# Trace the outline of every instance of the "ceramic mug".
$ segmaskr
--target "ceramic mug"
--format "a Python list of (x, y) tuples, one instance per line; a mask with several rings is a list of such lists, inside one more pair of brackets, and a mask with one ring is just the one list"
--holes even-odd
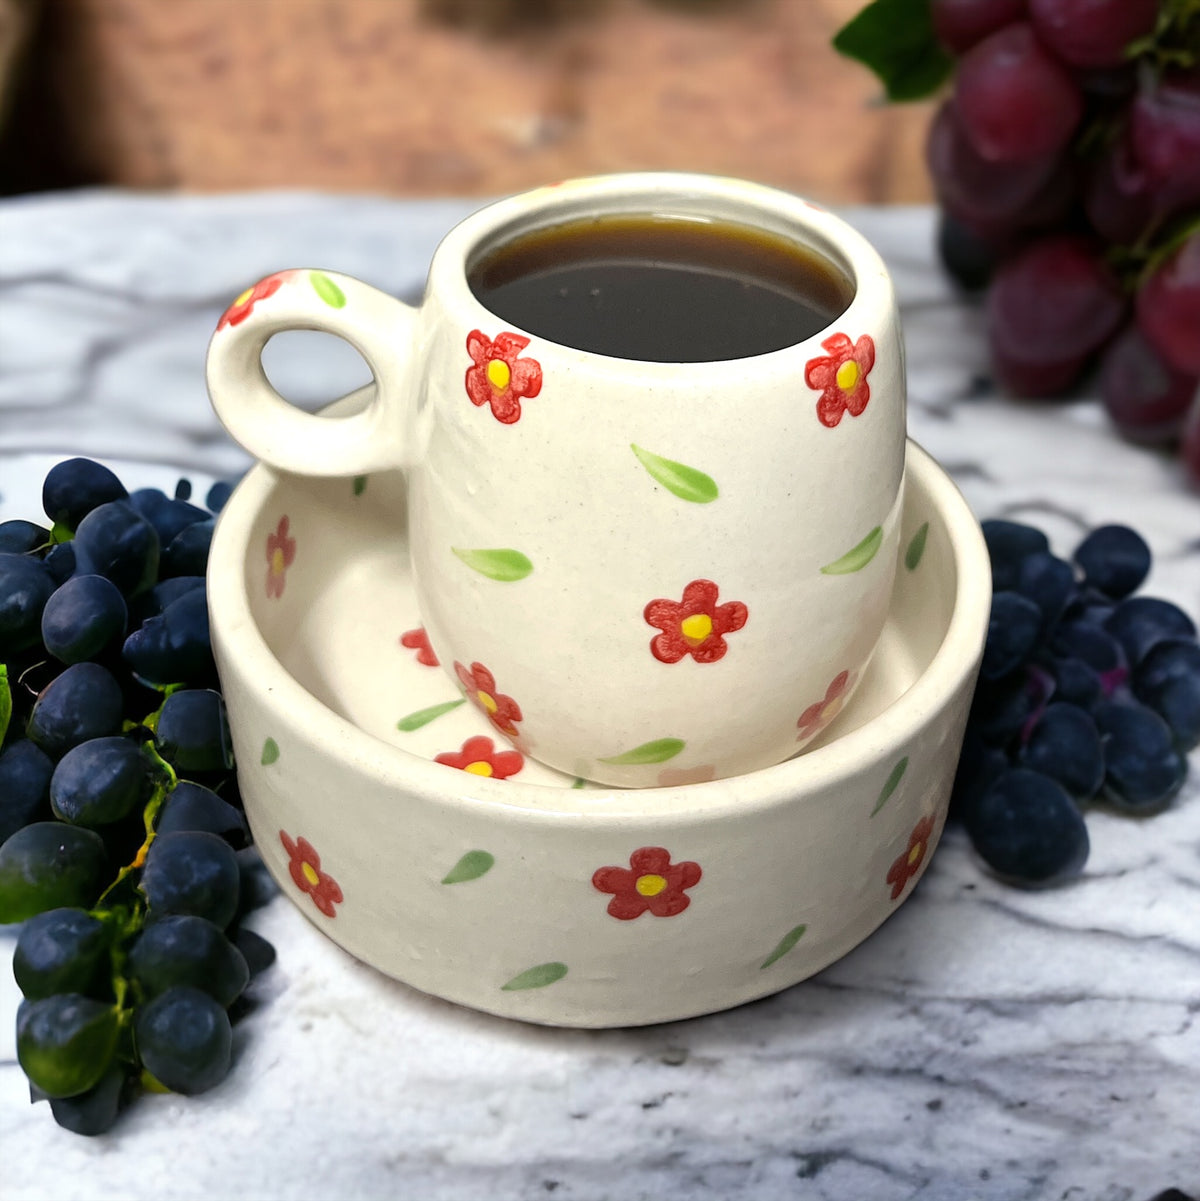
[[(453, 229), (435, 251), (423, 300), (416, 308), (333, 271), (293, 270), (271, 275), (240, 296), (222, 317), (207, 353), (208, 386), (217, 415), (246, 450), (280, 470), (322, 476), (405, 469), (408, 529), (420, 611), (434, 652), (470, 700), (523, 752), (579, 777), (626, 787), (723, 777), (767, 766), (799, 752), (825, 728), (852, 694), (884, 627), (897, 556), (906, 428), (903, 351), (892, 282), (867, 240), (837, 217), (790, 194), (734, 179), (655, 172), (581, 179), (519, 195), (482, 208)], [(826, 328), (790, 346), (748, 357), (685, 363), (616, 358), (559, 344), (496, 317), (474, 294), (468, 276), (480, 259), (530, 233), (583, 219), (641, 215), (760, 229), (806, 248), (847, 281), (848, 306)], [(289, 405), (266, 380), (260, 354), (271, 335), (298, 327), (338, 334), (360, 351), (376, 378), (374, 401), (345, 419), (313, 416)]]

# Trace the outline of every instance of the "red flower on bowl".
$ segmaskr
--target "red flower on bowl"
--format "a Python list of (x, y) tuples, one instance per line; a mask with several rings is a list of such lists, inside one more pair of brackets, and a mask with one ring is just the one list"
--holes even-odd
[(439, 661), (429, 641), (427, 633), (423, 627), (419, 627), (401, 634), (400, 641), (401, 645), (416, 652), (415, 658), (418, 663), (426, 666), (435, 667), (439, 666)]
[(465, 383), (467, 393), (474, 406), (489, 404), (496, 419), (505, 424), (515, 423), (521, 416), (521, 399), (537, 397), (542, 387), (542, 368), (535, 359), (517, 357), (529, 343), (529, 338), (512, 332), (501, 332), (493, 341), (477, 329), (467, 336), (466, 346), (474, 364), (466, 370)]
[(524, 757), (516, 750), (496, 750), (492, 739), (485, 736), (473, 736), (465, 741), (458, 752), (445, 752), (435, 756), (435, 762), (479, 776), (500, 779), (505, 779), (519, 772), (524, 767)]
[(910, 835), (906, 850), (891, 864), (885, 881), (892, 885), (891, 900), (898, 899), (910, 879), (918, 875), (928, 853), (929, 841), (933, 832), (934, 820), (932, 816), (927, 816), (920, 821)]
[(797, 742), (809, 741), (833, 721), (842, 708), (853, 679), (852, 673), (844, 669), (829, 684), (823, 699), (807, 707), (796, 722), (799, 732)]
[(317, 908), (327, 917), (336, 917), (334, 906), (344, 900), (342, 891), (332, 876), (322, 870), (320, 857), (310, 843), (303, 836), (293, 840), (282, 828), (279, 832), (280, 840), (289, 857), (289, 872), (294, 882), (301, 891), (310, 895)]
[(287, 570), (295, 559), (296, 551), (296, 540), (289, 536), (289, 518), (285, 515), (280, 518), (275, 531), (268, 535), (266, 546), (267, 571), (266, 582), (266, 593), (269, 598), (277, 598), (283, 596)]
[(593, 886), (600, 892), (613, 894), (607, 908), (607, 913), (620, 920), (633, 920), (648, 911), (656, 917), (671, 917), (683, 912), (691, 902), (685, 892), (700, 880), (703, 871), (697, 863), (689, 861), (671, 864), (669, 851), (660, 847), (642, 847), (631, 854), (628, 868), (608, 866), (597, 869), (592, 878)]
[(809, 360), (805, 369), (805, 383), (822, 393), (817, 403), (817, 415), (822, 424), (830, 428), (837, 426), (846, 412), (855, 417), (861, 415), (871, 398), (867, 377), (875, 362), (875, 346), (872, 338), (864, 333), (855, 343), (845, 333), (835, 333), (820, 344), (830, 354)]
[(650, 649), (655, 658), (664, 663), (674, 664), (689, 654), (699, 663), (713, 663), (722, 658), (728, 650), (724, 635), (739, 630), (745, 625), (748, 615), (747, 606), (738, 600), (717, 605), (718, 586), (710, 580), (698, 579), (686, 585), (680, 603), (665, 598), (649, 601), (644, 610), (645, 622), (663, 631), (651, 640)]
[(487, 716), (495, 727), (510, 738), (517, 737), (516, 723), (524, 719), (518, 704), (510, 697), (497, 691), (494, 675), (479, 662), (472, 663), (470, 669), (456, 661), (454, 665), (455, 671), (468, 696)]
[(223, 329), (228, 325), (237, 325), (249, 317), (256, 303), (273, 295), (280, 287), (290, 273), (283, 272), (267, 276), (252, 287), (241, 293), (226, 310), (218, 321), (217, 330)]

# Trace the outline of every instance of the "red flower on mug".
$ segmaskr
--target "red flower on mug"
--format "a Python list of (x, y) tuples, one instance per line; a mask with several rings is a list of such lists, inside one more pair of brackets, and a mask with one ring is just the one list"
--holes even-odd
[(416, 661), (423, 665), (433, 667), (439, 666), (439, 661), (429, 641), (427, 633), (422, 626), (402, 634), (399, 641), (402, 646), (416, 651)]
[(218, 321), (217, 329), (221, 330), (228, 325), (237, 325), (249, 316), (257, 302), (273, 295), (280, 287), (290, 273), (280, 272), (266, 277), (240, 294), (226, 310)]
[(651, 640), (650, 647), (652, 654), (663, 663), (673, 664), (689, 653), (698, 663), (713, 663), (722, 658), (728, 650), (724, 635), (739, 630), (745, 625), (748, 615), (747, 606), (738, 600), (717, 605), (718, 586), (710, 580), (699, 579), (687, 584), (680, 603), (662, 598), (648, 602), (643, 613), (645, 622), (663, 631)]
[(490, 671), (479, 662), (474, 662), (469, 669), (456, 660), (454, 664), (455, 671), (469, 698), (485, 713), (496, 728), (511, 738), (518, 736), (515, 723), (524, 719), (521, 710), (512, 698), (497, 691), (494, 677)]
[(620, 920), (633, 920), (647, 911), (657, 917), (671, 917), (683, 912), (691, 902), (685, 892), (700, 880), (702, 873), (699, 864), (689, 861), (672, 864), (667, 849), (659, 847), (642, 847), (631, 854), (628, 868), (608, 866), (597, 869), (592, 878), (593, 886), (600, 892), (614, 894), (607, 908), (607, 913)]
[(334, 906), (343, 901), (343, 893), (334, 878), (321, 869), (320, 857), (310, 843), (303, 836), (294, 840), (281, 828), (279, 835), (281, 842), (289, 857), (289, 872), (294, 882), (301, 891), (310, 895), (317, 908), (327, 917), (336, 917)]
[(445, 752), (435, 756), (435, 762), (479, 776), (505, 779), (519, 772), (524, 767), (524, 757), (516, 750), (496, 750), (491, 738), (484, 736), (473, 736), (465, 741), (459, 752)]
[(910, 879), (919, 874), (920, 869), (927, 855), (930, 839), (934, 826), (933, 816), (927, 816), (920, 821), (910, 835), (907, 848), (891, 865), (887, 874), (886, 882), (892, 885), (891, 900), (898, 899)]
[(520, 352), (530, 343), (528, 338), (512, 332), (501, 332), (494, 341), (478, 330), (473, 330), (467, 337), (466, 346), (474, 364), (466, 370), (465, 383), (467, 393), (474, 406), (489, 404), (496, 419), (505, 424), (515, 423), (521, 416), (520, 399), (537, 397), (542, 387), (542, 368), (536, 360), (518, 358)]
[(799, 731), (797, 741), (808, 741), (830, 724), (842, 709), (853, 678), (852, 672), (845, 670), (837, 675), (828, 686), (824, 698), (806, 708), (796, 723)]
[(835, 333), (821, 343), (830, 354), (809, 360), (805, 369), (805, 381), (808, 386), (822, 392), (817, 404), (817, 415), (822, 424), (830, 428), (837, 427), (845, 411), (856, 417), (864, 411), (871, 396), (867, 376), (875, 362), (875, 346), (872, 338), (864, 333), (854, 344), (846, 334)]
[(296, 540), (289, 536), (289, 518), (285, 515), (280, 518), (274, 533), (268, 535), (266, 546), (267, 571), (266, 582), (266, 593), (269, 598), (277, 598), (283, 596), (287, 570), (294, 560), (296, 553)]

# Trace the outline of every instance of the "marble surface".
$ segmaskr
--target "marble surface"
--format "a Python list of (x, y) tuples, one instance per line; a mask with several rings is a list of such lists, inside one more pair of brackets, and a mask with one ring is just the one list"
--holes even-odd
[[(991, 881), (952, 827), (913, 897), (864, 945), (808, 982), (738, 1010), (660, 1027), (604, 1031), (537, 1029), (466, 1011), (393, 983), (339, 951), (281, 897), (259, 912), (254, 925), (278, 946), (279, 962), (254, 985), (260, 1005), (236, 1030), (236, 1070), (203, 1098), (143, 1098), (108, 1137), (86, 1141), (56, 1128), (44, 1106), (30, 1106), (13, 1045), (16, 986), (0, 971), (0, 1192), (7, 1201), (29, 1198), (413, 1198), (421, 1201), (794, 1198), (833, 1201), (1145, 1201), (1168, 1186), (1200, 1193), (1200, 761), (1193, 757), (1192, 778), (1169, 812), (1144, 822), (1091, 812), (1092, 853), (1083, 878), (1065, 888), (1023, 893)], [(4, 515), (37, 516), (37, 496), (15, 494), (14, 454), (36, 451), (91, 454), (147, 464), (131, 487), (177, 472), (237, 474), (246, 461), (215, 424), (202, 386), (203, 349), (220, 310), (249, 282), (276, 268), (303, 265), (341, 269), (400, 295), (417, 295), (435, 241), (473, 203), (420, 203), (289, 194), (165, 198), (94, 192), (0, 203), (0, 490)], [(1186, 492), (1171, 457), (1119, 442), (1087, 395), (1057, 406), (1017, 405), (992, 394), (978, 310), (957, 298), (935, 266), (929, 210), (849, 211), (893, 268), (903, 306), (910, 377), (910, 432), (950, 470), (979, 517), (1006, 515), (1042, 523), (1063, 553), (1092, 525), (1120, 519), (1141, 528), (1157, 555), (1146, 593), (1168, 597), (1200, 617), (1200, 497)], [(365, 381), (365, 367), (347, 347), (319, 335), (291, 334), (268, 347), (268, 373), (290, 398), (315, 406)]]

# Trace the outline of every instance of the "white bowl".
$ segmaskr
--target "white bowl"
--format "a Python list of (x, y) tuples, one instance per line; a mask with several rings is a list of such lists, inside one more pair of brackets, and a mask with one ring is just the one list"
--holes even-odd
[[(724, 1009), (793, 985), (842, 956), (869, 935), (909, 895), (940, 835), (988, 620), (991, 576), (979, 526), (956, 487), (925, 451), (909, 443), (900, 564), (881, 646), (834, 730), (801, 755), (769, 769), (702, 783), (703, 764), (661, 763), (661, 787), (626, 790), (587, 784), (530, 761), (507, 779), (478, 775), (490, 758), (497, 776), (515, 763), (467, 746), (472, 772), (430, 761), (482, 737), (509, 748), (449, 674), (423, 663), (400, 639), (419, 625), (404, 533), (388, 521), (405, 492), (399, 474), (314, 481), (257, 467), (242, 481), (220, 518), (210, 557), (209, 589), (213, 642), (228, 707), (246, 813), (265, 864), (305, 915), (351, 954), (413, 987), (480, 1010), (533, 1022), (594, 1027), (663, 1022)], [(813, 716), (825, 720), (839, 704), (832, 696)]]

